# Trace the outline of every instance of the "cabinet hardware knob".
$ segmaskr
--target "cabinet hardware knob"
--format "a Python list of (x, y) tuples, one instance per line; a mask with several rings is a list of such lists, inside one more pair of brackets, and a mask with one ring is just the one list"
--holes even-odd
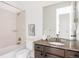
[(41, 47), (36, 47), (39, 48)]
[(42, 52), (41, 55), (43, 55)]
[(44, 55), (47, 56), (47, 54)]

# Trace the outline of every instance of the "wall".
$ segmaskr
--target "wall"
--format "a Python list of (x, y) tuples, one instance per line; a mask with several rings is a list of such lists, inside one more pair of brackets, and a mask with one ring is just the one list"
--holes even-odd
[[(36, 7), (34, 6), (29, 6), (31, 7), (26, 7), (26, 30), (27, 28), (26, 34), (27, 38), (26, 43), (27, 48), (32, 49), (33, 49), (33, 43), (32, 42), (40, 39), (42, 34), (42, 8), (37, 6)], [(28, 33), (28, 24), (35, 24), (35, 36), (29, 36)]]
[(45, 32), (51, 31), (53, 37), (55, 37), (56, 31), (56, 11), (54, 7), (55, 6), (46, 6), (48, 7), (44, 7), (43, 10), (43, 32), (47, 34), (48, 35), (50, 34)]
[(18, 39), (21, 38), (21, 44), (25, 44), (26, 42), (26, 24), (25, 15), (25, 11), (21, 11), (21, 12), (17, 14), (16, 25), (17, 31), (16, 35), (17, 33), (17, 39), (16, 37), (17, 40), (15, 41), (19, 42)]

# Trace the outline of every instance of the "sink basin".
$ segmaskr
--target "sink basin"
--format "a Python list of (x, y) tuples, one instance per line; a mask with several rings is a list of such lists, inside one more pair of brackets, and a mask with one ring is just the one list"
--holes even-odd
[(49, 44), (58, 45), (64, 45), (64, 43), (58, 42), (49, 42)]

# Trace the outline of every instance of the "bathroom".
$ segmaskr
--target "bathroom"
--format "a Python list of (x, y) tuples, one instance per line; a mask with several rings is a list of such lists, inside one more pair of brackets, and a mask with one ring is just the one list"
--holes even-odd
[[(78, 40), (79, 34), (78, 28), (79, 30), (78, 24), (78, 20), (79, 18), (78, 18), (79, 14), (78, 16), (79, 8), (79, 3), (78, 1), (74, 2), (76, 1), (0, 1), (0, 28), (1, 26), (0, 31), (0, 58), (35, 58), (35, 50), (35, 45), (39, 45), (40, 43), (42, 46), (42, 41), (41, 43), (37, 42), (39, 43), (35, 42), (41, 40), (46, 40), (46, 38), (48, 42), (50, 38), (51, 39), (56, 38), (55, 40), (60, 41), (59, 39), (61, 38), (63, 42), (63, 39), (65, 39), (73, 41), (77, 40), (78, 42), (79, 38)], [(39, 56), (40, 53), (41, 52), (37, 52), (36, 51), (36, 55), (38, 53)], [(66, 49), (64, 50), (63, 48), (62, 54), (63, 54)], [(57, 44), (62, 45), (64, 44), (58, 43)], [(76, 23), (75, 21), (74, 23), (75, 20), (73, 19), (77, 19)], [(49, 43), (52, 45), (52, 42)], [(45, 44), (48, 46), (50, 45)], [(68, 45), (71, 46), (71, 44)], [(38, 56), (36, 56), (36, 57), (40, 57)], [(41, 57), (44, 58), (44, 56)], [(78, 48), (77, 51), (78, 53)], [(60, 52), (59, 49), (58, 51)], [(54, 43), (56, 44), (56, 42)], [(72, 50), (74, 50), (73, 48)], [(59, 55), (58, 53), (57, 55)], [(62, 55), (60, 55), (62, 56), (64, 55)], [(48, 54), (47, 55), (48, 57)]]

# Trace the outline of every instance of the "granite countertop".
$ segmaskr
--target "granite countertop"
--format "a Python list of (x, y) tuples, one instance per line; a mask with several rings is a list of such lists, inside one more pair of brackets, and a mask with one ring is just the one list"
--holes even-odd
[(71, 40), (73, 41), (69, 40), (61, 40), (64, 42), (61, 42), (65, 44), (63, 45), (57, 45), (49, 44), (49, 42), (45, 40), (41, 40), (43, 39), (36, 41), (35, 40), (34, 44), (38, 44), (42, 45), (47, 46), (58, 48), (69, 50), (75, 51), (79, 52), (79, 41), (75, 41)]

